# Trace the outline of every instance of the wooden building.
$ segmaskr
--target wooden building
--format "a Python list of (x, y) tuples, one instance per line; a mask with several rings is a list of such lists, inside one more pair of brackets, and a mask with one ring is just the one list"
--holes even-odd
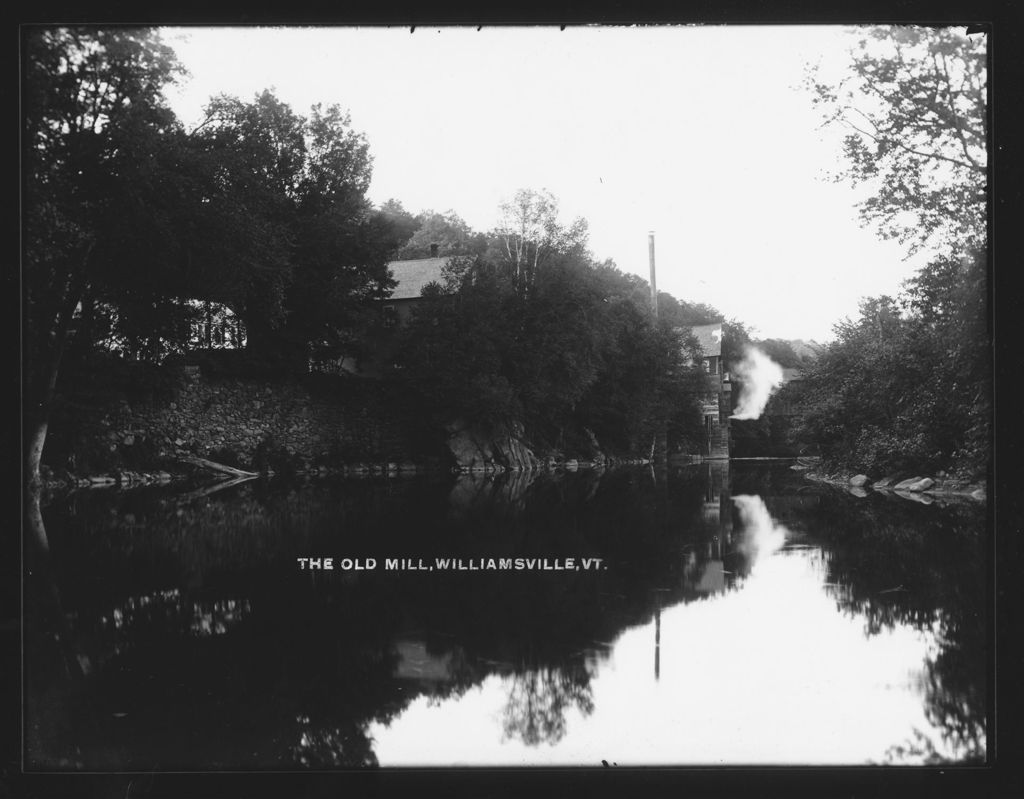
[(731, 385), (728, 372), (724, 371), (722, 356), (722, 322), (692, 327), (692, 332), (699, 342), (703, 355), (702, 364), (711, 381), (711, 390), (702, 397), (702, 408), (706, 448), (705, 456), (710, 459), (728, 459), (730, 455), (730, 437), (729, 418), (732, 412)]

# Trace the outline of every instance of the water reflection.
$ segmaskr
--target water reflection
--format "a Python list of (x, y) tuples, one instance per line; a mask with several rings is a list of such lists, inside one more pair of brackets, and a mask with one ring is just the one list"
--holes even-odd
[[(28, 686), (28, 764), (39, 769), (325, 768), (435, 764), (595, 764), (924, 762), (984, 758), (985, 723), (983, 519), (969, 508), (928, 507), (808, 489), (785, 470), (723, 463), (681, 468), (651, 477), (641, 470), (275, 485), (259, 481), (185, 498), (160, 489), (79, 495), (42, 509), (51, 544), (53, 590), (59, 586), (60, 616), (37, 614), (27, 665), (46, 663), (48, 625), (64, 624), (63, 641), (82, 676), (39, 668)], [(294, 558), (312, 554), (358, 557), (603, 557), (610, 567), (602, 572), (299, 573)]]

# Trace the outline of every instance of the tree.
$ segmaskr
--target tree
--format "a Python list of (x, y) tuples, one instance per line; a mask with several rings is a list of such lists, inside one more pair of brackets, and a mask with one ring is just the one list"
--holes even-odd
[(862, 222), (876, 225), (881, 235), (906, 243), (911, 254), (926, 247), (934, 254), (895, 299), (883, 297), (863, 301), (859, 318), (838, 324), (836, 341), (810, 370), (801, 392), (805, 415), (804, 430), (834, 463), (863, 470), (954, 469), (974, 478), (986, 474), (991, 424), (991, 353), (987, 325), (985, 91), (984, 36), (967, 36), (954, 28), (869, 28), (852, 55), (852, 77), (833, 87), (811, 74), (809, 80), (828, 123), (846, 125), (846, 169), (836, 177), (870, 185), (874, 194), (861, 205)]
[(248, 102), (225, 96), (213, 98), (197, 133), (223, 165), (216, 171), (231, 213), (229, 219), (249, 227), (264, 247), (233, 276), (233, 304), (247, 324), (249, 349), (264, 362), (305, 370), (310, 345), (337, 350), (354, 349), (371, 317), (369, 301), (381, 297), (393, 285), (386, 264), (414, 232), (412, 217), (395, 205), (375, 210), (366, 197), (373, 165), (366, 137), (352, 129), (350, 117), (337, 106), (314, 105), (308, 118), (298, 114), (267, 90)]
[(566, 228), (558, 222), (559, 203), (549, 190), (521, 189), (499, 206), (500, 219), (492, 245), (511, 270), (517, 290), (525, 294), (536, 279), (538, 269), (546, 259), (556, 253), (580, 253), (584, 251), (587, 234), (587, 222), (579, 217)]
[(754, 342), (757, 347), (780, 366), (788, 368), (796, 368), (802, 365), (803, 359), (798, 355), (789, 341), (778, 339), (764, 339)]
[(508, 253), (516, 251), (504, 233), (495, 235), (486, 256), (453, 258), (445, 271), (445, 285), (427, 291), (403, 335), (399, 350), (404, 372), (424, 395), (437, 423), (444, 423), (461, 416), (482, 430), (514, 421), (523, 422), (534, 446), (583, 452), (592, 447), (594, 435), (613, 452), (640, 454), (657, 428), (668, 420), (685, 429), (684, 418), (699, 416), (695, 400), (703, 386), (703, 372), (689, 363), (695, 341), (666, 321), (651, 318), (646, 291), (638, 290), (638, 277), (621, 273), (612, 263), (595, 264), (587, 254), (581, 226), (564, 247), (563, 231), (554, 223), (535, 263), (517, 271)]
[(169, 266), (178, 251), (168, 200), (161, 190), (174, 155), (161, 143), (164, 136), (178, 128), (173, 114), (166, 106), (161, 91), (184, 71), (155, 31), (130, 29), (37, 28), (27, 31), (24, 50), (23, 137), (24, 218), (23, 245), (25, 359), (26, 463), (30, 486), (38, 485), (40, 463), (61, 361), (74, 331), (75, 319), (102, 298), (138, 287), (151, 296), (151, 305), (158, 305), (156, 286), (177, 280)]
[(862, 222), (875, 226), (881, 235), (908, 244), (912, 253), (926, 245), (957, 248), (967, 243), (979, 244), (985, 241), (987, 184), (985, 38), (983, 34), (966, 35), (960, 28), (868, 27), (851, 54), (852, 75), (835, 85), (823, 80), (817, 70), (811, 70), (806, 81), (828, 125), (841, 125), (847, 132), (844, 140), (845, 168), (834, 176), (836, 180), (870, 184), (874, 194), (859, 207)]
[(438, 254), (442, 256), (478, 255), (483, 253), (487, 245), (486, 235), (474, 232), (464, 220), (451, 210), (443, 214), (432, 210), (422, 212), (415, 217), (418, 228), (397, 255), (402, 259), (413, 259), (430, 257), (432, 253), (432, 246), (436, 245)]

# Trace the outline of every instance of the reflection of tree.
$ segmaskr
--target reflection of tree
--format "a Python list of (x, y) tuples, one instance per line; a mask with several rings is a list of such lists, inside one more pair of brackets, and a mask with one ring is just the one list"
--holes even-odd
[(590, 675), (584, 663), (574, 663), (567, 666), (555, 668), (545, 667), (517, 673), (512, 679), (503, 719), (503, 731), (506, 738), (518, 738), (530, 747), (544, 742), (551, 744), (557, 743), (566, 733), (566, 712), (574, 708), (578, 709), (583, 715), (589, 715), (594, 708), (590, 683)]
[[(671, 474), (668, 492), (639, 470), (609, 470), (603, 473), (543, 474), (529, 480), (495, 479), (465, 517), (451, 513), (452, 480), (348, 481), (342, 486), (298, 487), (253, 481), (181, 506), (163, 490), (91, 493), (45, 509), (53, 543), (55, 568), (79, 651), (92, 655), (93, 670), (83, 685), (91, 707), (71, 720), (67, 741), (45, 740), (40, 751), (64, 753), (78, 746), (83, 767), (309, 767), (362, 766), (374, 763), (368, 725), (393, 720), (418, 696), (453, 700), (493, 673), (510, 680), (504, 734), (533, 746), (562, 738), (571, 712), (592, 713), (591, 660), (625, 628), (652, 621), (656, 609), (687, 598), (684, 551), (723, 564), (727, 572), (745, 573), (747, 558), (728, 537), (727, 516), (705, 523), (705, 470)], [(299, 573), (292, 556), (318, 553), (360, 555), (604, 557), (609, 570), (565, 573)], [(410, 636), (423, 641), (428, 654), (446, 662), (447, 673), (420, 680), (399, 674), (395, 640)], [(123, 719), (105, 722), (127, 707), (132, 711)]]
[(298, 742), (289, 748), (289, 762), (308, 768), (337, 767), (375, 767), (379, 764), (376, 755), (372, 750), (372, 743), (361, 727), (350, 724), (344, 727), (313, 727), (308, 716), (299, 716), (298, 721), (300, 726)]
[(949, 751), (955, 752), (960, 760), (983, 762), (985, 758), (986, 743), (985, 726), (985, 679), (981, 655), (985, 650), (983, 641), (966, 642), (961, 636), (959, 641), (947, 643), (932, 662), (927, 663), (926, 714), (931, 723), (942, 730), (943, 739)]
[[(41, 511), (41, 493), (38, 484), (27, 488), (24, 536), (24, 660), (25, 712), (32, 723), (26, 723), (26, 761), (34, 765), (81, 766), (68, 743), (74, 737), (64, 709), (72, 703), (83, 678), (82, 662), (76, 649), (52, 567), (49, 542)], [(47, 742), (61, 741), (61, 752), (44, 751)]]
[[(802, 519), (811, 529), (826, 531), (829, 590), (842, 610), (865, 618), (865, 635), (873, 635), (900, 624), (935, 633), (939, 651), (925, 663), (924, 695), (927, 719), (941, 730), (945, 748), (956, 760), (981, 761), (985, 756), (986, 683), (985, 564), (979, 537), (985, 529), (984, 508), (971, 504), (921, 506), (898, 499), (856, 499), (836, 494), (829, 502), (805, 509)], [(889, 754), (924, 759), (942, 757), (930, 740), (925, 746), (922, 733), (916, 740), (894, 750)]]

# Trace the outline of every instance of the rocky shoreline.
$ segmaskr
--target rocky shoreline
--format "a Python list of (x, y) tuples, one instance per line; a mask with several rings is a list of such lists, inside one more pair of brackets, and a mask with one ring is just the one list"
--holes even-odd
[[(360, 462), (295, 469), (293, 474), (298, 477), (333, 477), (352, 478), (383, 477), (392, 478), (441, 473), (493, 475), (515, 472), (539, 471), (556, 472), (574, 472), (582, 470), (600, 470), (613, 466), (651, 464), (650, 459), (632, 459), (602, 458), (587, 460), (574, 458), (562, 459), (552, 457), (533, 461), (531, 465), (520, 468), (510, 467), (494, 462), (447, 468), (437, 463), (389, 462)], [(214, 472), (199, 472), (195, 469), (175, 470), (163, 469), (149, 472), (123, 471), (106, 474), (83, 476), (68, 473), (60, 476), (47, 475), (42, 486), (48, 491), (65, 491), (81, 489), (112, 488), (124, 489), (156, 485), (166, 485), (193, 480), (199, 475), (216, 476)], [(266, 469), (253, 477), (273, 477), (276, 473)], [(225, 475), (220, 475), (223, 480), (232, 479)]]
[(873, 480), (869, 475), (846, 472), (825, 472), (818, 469), (818, 464), (799, 460), (791, 468), (802, 471), (806, 479), (843, 488), (854, 496), (865, 497), (871, 492), (882, 493), (925, 504), (930, 504), (938, 500), (962, 500), (987, 501), (986, 483), (950, 477), (943, 472), (938, 472), (935, 476), (894, 474)]

